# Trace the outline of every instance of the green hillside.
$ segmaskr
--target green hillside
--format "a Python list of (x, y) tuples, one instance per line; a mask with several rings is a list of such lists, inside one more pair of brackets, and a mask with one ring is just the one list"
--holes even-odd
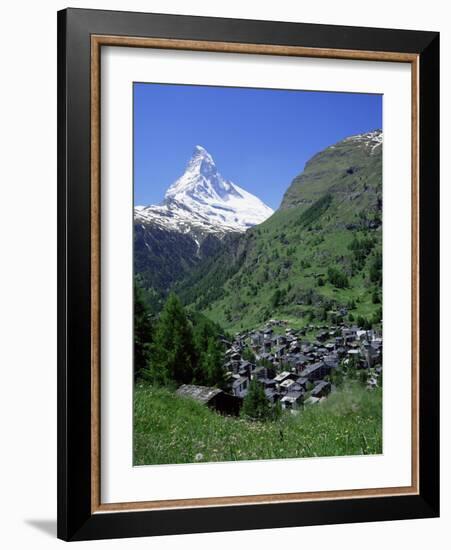
[(374, 137), (376, 133), (366, 137), (348, 138), (314, 156), (306, 165), (304, 172), (294, 179), (283, 199), (280, 209), (268, 220), (233, 239), (217, 254), (198, 266), (175, 290), (190, 307), (199, 310), (228, 329), (236, 330), (252, 328), (273, 317), (288, 319), (293, 326), (304, 326), (310, 323), (330, 320), (343, 313), (349, 321), (360, 316), (372, 324), (380, 321), (381, 311), (380, 300), (382, 269), (381, 261), (382, 239), (382, 147)]
[[(328, 192), (338, 196), (343, 195), (357, 201), (357, 208), (373, 207), (377, 205), (375, 200), (380, 199), (382, 190), (381, 184), (382, 174), (382, 146), (377, 140), (381, 134), (380, 130), (359, 136), (351, 136), (329, 147), (313, 156), (306, 164), (303, 172), (295, 178), (286, 192), (281, 205), (281, 210), (296, 207), (302, 210)], [(362, 191), (370, 192), (362, 195)]]
[(276, 422), (253, 422), (242, 418), (221, 416), (189, 398), (182, 398), (165, 389), (160, 389), (141, 383), (136, 386), (134, 402), (134, 465), (165, 464), (260, 459), (377, 454), (382, 452), (382, 413), (380, 388), (370, 392), (356, 384), (337, 391), (322, 403), (308, 407), (297, 415), (286, 413)]
[(147, 302), (153, 312), (159, 312), (173, 284), (186, 277), (193, 269), (197, 265), (220, 249), (227, 242), (228, 236), (222, 240), (213, 235), (197, 236), (201, 242), (200, 248), (197, 246), (192, 234), (169, 231), (154, 224), (143, 225), (142, 223), (134, 222), (134, 269), (137, 281), (144, 290)]

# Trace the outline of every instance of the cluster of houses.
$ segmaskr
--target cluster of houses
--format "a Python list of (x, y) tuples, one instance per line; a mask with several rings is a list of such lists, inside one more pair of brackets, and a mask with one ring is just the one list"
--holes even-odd
[[(357, 369), (370, 369), (367, 384), (369, 388), (377, 386), (377, 380), (382, 371), (382, 336), (373, 330), (364, 330), (356, 326), (348, 326), (343, 323), (339, 326), (311, 325), (303, 329), (292, 329), (285, 320), (269, 320), (262, 329), (237, 333), (232, 342), (224, 340), (226, 346), (225, 365), (229, 387), (228, 392), (215, 391), (211, 401), (204, 399), (204, 403), (220, 412), (235, 414), (247, 393), (252, 379), (256, 378), (263, 386), (268, 401), (273, 404), (279, 401), (282, 409), (296, 411), (303, 406), (317, 403), (326, 398), (333, 389), (331, 381), (334, 369), (339, 368), (340, 363), (349, 364), (350, 361)], [(179, 394), (195, 398), (199, 387), (186, 385), (177, 390)], [(204, 395), (208, 393), (209, 388), (203, 388)]]

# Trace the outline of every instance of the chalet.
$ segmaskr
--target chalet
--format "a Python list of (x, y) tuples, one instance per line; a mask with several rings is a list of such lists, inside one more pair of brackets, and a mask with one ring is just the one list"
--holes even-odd
[(273, 379), (276, 375), (276, 368), (273, 366), (266, 366), (266, 377), (269, 378)]
[(364, 342), (362, 348), (363, 355), (368, 367), (372, 368), (375, 364), (380, 362), (381, 350), (378, 348), (373, 347), (372, 343)]
[(303, 392), (304, 394), (305, 389), (302, 385), (298, 384), (297, 381), (293, 381), (295, 382), (289, 387), (289, 393), (292, 392)]
[(252, 370), (253, 365), (248, 361), (242, 360), (240, 364), (239, 370), (239, 374), (245, 374), (246, 376), (250, 376)]
[(308, 378), (304, 377), (300, 377), (296, 379), (296, 384), (305, 390), (308, 382)]
[(261, 380), (260, 378), (260, 383), (262, 383), (265, 388), (273, 388), (273, 390), (276, 386), (276, 383), (274, 379), (266, 378), (262, 378)]
[(273, 388), (266, 388), (265, 391), (265, 395), (268, 400), (273, 404), (280, 399), (280, 394)]
[(234, 350), (231, 354), (231, 360), (234, 361), (240, 361), (241, 359), (241, 355), (238, 351)]
[(335, 337), (335, 347), (338, 347), (343, 346), (344, 342), (344, 338), (342, 336), (339, 336)]
[(368, 332), (369, 334), (369, 331), (363, 330), (357, 330), (356, 337), (356, 338), (358, 341), (369, 340), (370, 338)]
[(320, 380), (330, 372), (330, 367), (327, 367), (324, 362), (321, 361), (308, 366), (302, 371), (302, 376), (309, 379), (309, 381)]
[(301, 346), (295, 339), (290, 345), (289, 349), (290, 353), (292, 353), (296, 354), (301, 352)]
[(263, 334), (260, 332), (253, 332), (255, 333), (251, 333), (250, 340), (251, 338), (251, 345), (254, 347), (258, 347), (262, 345), (263, 341)]
[(355, 341), (357, 336), (357, 330), (354, 326), (353, 328), (344, 328), (342, 331), (342, 336), (345, 344), (348, 344)]
[(232, 391), (233, 395), (237, 397), (244, 398), (247, 393), (248, 384), (248, 380), (246, 377), (240, 376), (239, 377), (234, 379), (232, 383)]
[(301, 353), (294, 355), (295, 359), (295, 365), (297, 366), (306, 365), (312, 361), (311, 357), (310, 357), (307, 355)]
[(321, 397), (325, 397), (329, 394), (331, 390), (331, 386), (330, 382), (324, 381), (319, 381), (311, 391), (311, 396), (314, 397), (320, 398)]
[(295, 385), (295, 381), (290, 378), (286, 378), (284, 381), (279, 384), (280, 391), (285, 393), (289, 391), (291, 387), (291, 386)]
[(287, 337), (282, 335), (277, 335), (275, 339), (277, 345), (282, 346), (286, 344), (287, 342)]
[(233, 362), (231, 361), (229, 361), (224, 364), (224, 367), (226, 371), (231, 371), (233, 366)]
[[(291, 370), (294, 368), (295, 360), (295, 356), (296, 355), (292, 354), (287, 348), (285, 358), (284, 356), (283, 361), (284, 369), (287, 370)], [(291, 367), (291, 369), (288, 368)]]
[(192, 399), (222, 414), (234, 415), (238, 415), (242, 404), (242, 400), (235, 396), (229, 394), (220, 389), (210, 387), (184, 384), (178, 388), (176, 392), (179, 396)]
[(299, 409), (302, 404), (303, 398), (303, 392), (289, 392), (288, 394), (282, 397), (280, 401), (283, 410), (289, 410), (294, 411)]
[(245, 346), (244, 337), (240, 337), (234, 340), (234, 346), (237, 350), (238, 351), (242, 351), (242, 350)]
[(302, 352), (307, 355), (313, 352), (315, 348), (315, 346), (313, 346), (310, 344), (303, 344), (301, 347)]
[(332, 368), (330, 369), (337, 368), (339, 365), (339, 359), (338, 355), (334, 354), (330, 354), (323, 357), (323, 361), (327, 367)]
[(283, 372), (277, 375), (274, 379), (274, 380), (276, 383), (277, 384), (281, 384), (283, 381), (292, 377), (292, 373), (291, 373), (287, 371), (283, 371)]
[(382, 349), (383, 341), (382, 343), (382, 338), (380, 338), (374, 337), (371, 341), (371, 345), (376, 349)]
[(245, 369), (242, 367), (240, 367), (237, 374), (242, 377), (245, 377), (249, 379), (251, 378), (251, 375), (249, 370)]
[(285, 355), (287, 349), (285, 345), (281, 345), (277, 347), (276, 347), (274, 351), (275, 355), (280, 359), (281, 358)]
[(271, 340), (272, 339), (268, 339), (266, 340), (265, 340), (263, 345), (266, 352), (269, 352), (271, 349), (273, 344)]
[(267, 378), (267, 370), (265, 367), (259, 366), (255, 368), (252, 374), (252, 377), (257, 379), (259, 380), (263, 380)]

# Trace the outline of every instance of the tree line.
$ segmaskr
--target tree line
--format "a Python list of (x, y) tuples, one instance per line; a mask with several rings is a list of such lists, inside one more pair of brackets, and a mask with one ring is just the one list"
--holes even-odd
[(135, 282), (134, 291), (134, 369), (135, 379), (143, 379), (161, 386), (187, 384), (198, 384), (223, 388), (225, 384), (224, 355), (220, 327), (200, 314), (192, 313), (188, 314), (175, 293), (170, 293), (158, 318), (153, 318), (146, 303), (143, 289)]
[[(219, 326), (196, 312), (187, 313), (176, 294), (171, 293), (157, 319), (153, 318), (146, 300), (145, 292), (135, 281), (134, 292), (134, 368), (135, 380), (144, 380), (160, 386), (176, 386), (182, 384), (195, 384), (218, 387), (222, 389), (228, 389), (224, 369), (224, 351), (221, 341), (221, 330)], [(243, 402), (242, 415), (247, 418), (261, 421), (277, 419), (281, 413), (280, 404), (272, 408), (266, 397), (263, 386), (255, 379), (250, 382), (249, 390)], [(255, 362), (255, 357), (249, 349), (243, 356)]]

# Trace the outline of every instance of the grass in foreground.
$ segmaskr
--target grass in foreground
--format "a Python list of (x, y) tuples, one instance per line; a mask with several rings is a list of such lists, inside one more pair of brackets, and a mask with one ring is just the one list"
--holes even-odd
[(138, 383), (135, 389), (134, 404), (134, 465), (230, 461), (240, 460), (338, 456), (382, 453), (382, 395), (380, 389), (370, 392), (355, 384), (334, 393), (322, 403), (308, 407), (297, 415), (284, 414), (279, 421), (259, 423), (239, 418), (221, 416), (193, 400), (176, 396), (172, 391)]

